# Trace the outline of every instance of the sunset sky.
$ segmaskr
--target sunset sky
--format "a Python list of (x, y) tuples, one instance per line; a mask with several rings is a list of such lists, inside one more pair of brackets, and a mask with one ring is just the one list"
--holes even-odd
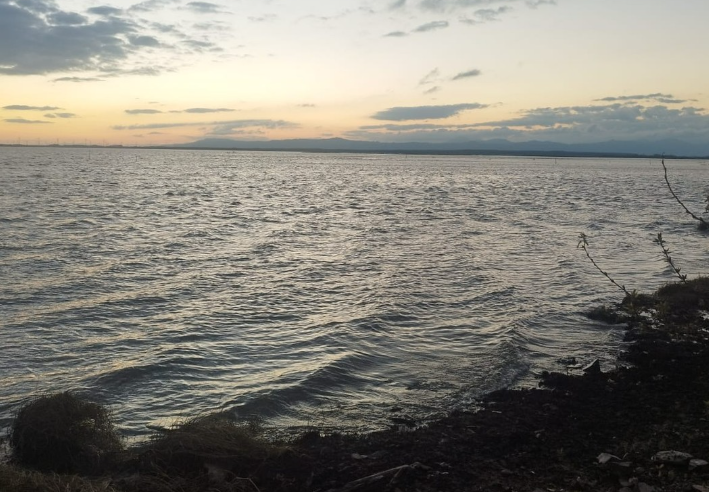
[(0, 0), (0, 143), (79, 143), (141, 145), (180, 143), (210, 137), (248, 140), (339, 137), (362, 140), (435, 142), (503, 138), (515, 141), (548, 140), (569, 143), (640, 139), (676, 138), (691, 142), (709, 142), (709, 1), (705, 0), (260, 0), (200, 1), (178, 0), (110, 0), (106, 3), (77, 0)]

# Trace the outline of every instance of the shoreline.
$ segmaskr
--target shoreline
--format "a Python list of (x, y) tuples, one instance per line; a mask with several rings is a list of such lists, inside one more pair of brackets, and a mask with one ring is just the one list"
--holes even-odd
[(709, 159), (709, 155), (689, 155), (631, 152), (601, 151), (545, 150), (528, 149), (512, 150), (500, 150), (492, 148), (419, 149), (413, 148), (358, 148), (352, 147), (332, 148), (313, 146), (260, 146), (256, 145), (238, 146), (159, 145), (147, 146), (134, 145), (51, 144), (0, 144), (0, 148), (32, 148), (100, 150), (104, 149), (147, 150), (168, 150), (250, 152), (345, 154), (382, 155), (444, 156), (516, 157), (543, 158), (551, 159), (560, 158), (585, 158), (652, 159), (693, 160), (704, 161)]
[[(621, 366), (608, 371), (590, 370), (583, 375), (544, 373), (539, 385), (544, 388), (497, 390), (485, 396), (476, 411), (460, 411), (420, 427), (392, 409), (392, 420), (398, 424), (390, 429), (361, 435), (323, 434), (315, 428), (286, 443), (272, 443), (247, 440), (230, 449), (223, 440), (231, 430), (214, 419), (196, 419), (164, 432), (142, 448), (128, 450), (114, 465), (79, 477), (70, 475), (52, 480), (78, 481), (84, 488), (62, 482), (65, 491), (96, 490), (95, 483), (103, 483), (105, 491), (344, 491), (515, 491), (615, 491), (626, 492), (673, 491), (709, 491), (709, 316), (704, 310), (709, 304), (709, 280), (703, 279), (691, 306), (685, 297), (673, 297), (662, 328), (654, 326), (636, 312), (629, 319), (625, 340), (630, 342), (620, 358)], [(13, 474), (38, 481), (51, 475), (0, 464), (0, 489), (25, 491), (32, 488), (8, 488), (7, 477)], [(647, 312), (660, 304), (656, 297), (640, 296), (634, 301)], [(674, 464), (662, 451), (686, 452)]]

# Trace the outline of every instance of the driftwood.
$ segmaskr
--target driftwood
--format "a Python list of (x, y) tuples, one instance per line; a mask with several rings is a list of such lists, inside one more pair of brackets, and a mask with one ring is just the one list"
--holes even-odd
[(415, 469), (425, 469), (425, 466), (417, 462), (409, 465), (404, 465), (385, 470), (356, 480), (352, 481), (337, 489), (331, 489), (326, 492), (351, 492), (361, 487), (369, 485), (393, 475), (389, 485), (394, 483), (399, 476), (405, 471)]

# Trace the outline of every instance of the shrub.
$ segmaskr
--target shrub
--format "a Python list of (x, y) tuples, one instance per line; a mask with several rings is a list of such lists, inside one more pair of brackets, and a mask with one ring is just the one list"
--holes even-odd
[(102, 467), (112, 462), (117, 452), (122, 449), (122, 441), (114, 429), (110, 413), (104, 406), (80, 398), (68, 392), (40, 396), (20, 408), (11, 427), (9, 440), (14, 460), (20, 464), (41, 470), (62, 473), (99, 473)]
[(667, 303), (671, 311), (689, 313), (695, 311), (709, 308), (709, 277), (699, 277), (682, 283), (670, 283), (660, 288), (657, 292), (657, 297), (662, 301)]
[(283, 454), (288, 448), (272, 444), (261, 438), (259, 428), (252, 423), (241, 423), (222, 414), (216, 413), (184, 421), (156, 435), (140, 454), (141, 466), (148, 471), (162, 473), (199, 474), (205, 472), (205, 465), (218, 465), (239, 474), (248, 475), (270, 458), (275, 458)]

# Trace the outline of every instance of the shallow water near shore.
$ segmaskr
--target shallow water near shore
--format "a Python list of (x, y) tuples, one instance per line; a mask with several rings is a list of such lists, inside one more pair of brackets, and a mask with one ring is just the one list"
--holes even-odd
[[(652, 290), (673, 279), (652, 240), (661, 231), (683, 273), (708, 275), (709, 255), (704, 238), (667, 191), (658, 159), (569, 159), (510, 157), (374, 155), (110, 149), (4, 148), (0, 150), (0, 400), (0, 425), (7, 426), (18, 403), (35, 393), (71, 389), (114, 407), (121, 430), (132, 437), (148, 434), (147, 425), (162, 425), (209, 410), (223, 409), (242, 416), (258, 415), (278, 425), (313, 425), (366, 430), (387, 425), (393, 406), (418, 420), (465, 406), (483, 393), (509, 385), (533, 385), (542, 369), (558, 370), (561, 356), (614, 365), (623, 330), (586, 319), (582, 313), (598, 303), (620, 301), (620, 294), (576, 248), (579, 232), (587, 233), (595, 260), (627, 289)], [(674, 189), (690, 208), (700, 212), (709, 188), (709, 162), (697, 160), (666, 161)]]

